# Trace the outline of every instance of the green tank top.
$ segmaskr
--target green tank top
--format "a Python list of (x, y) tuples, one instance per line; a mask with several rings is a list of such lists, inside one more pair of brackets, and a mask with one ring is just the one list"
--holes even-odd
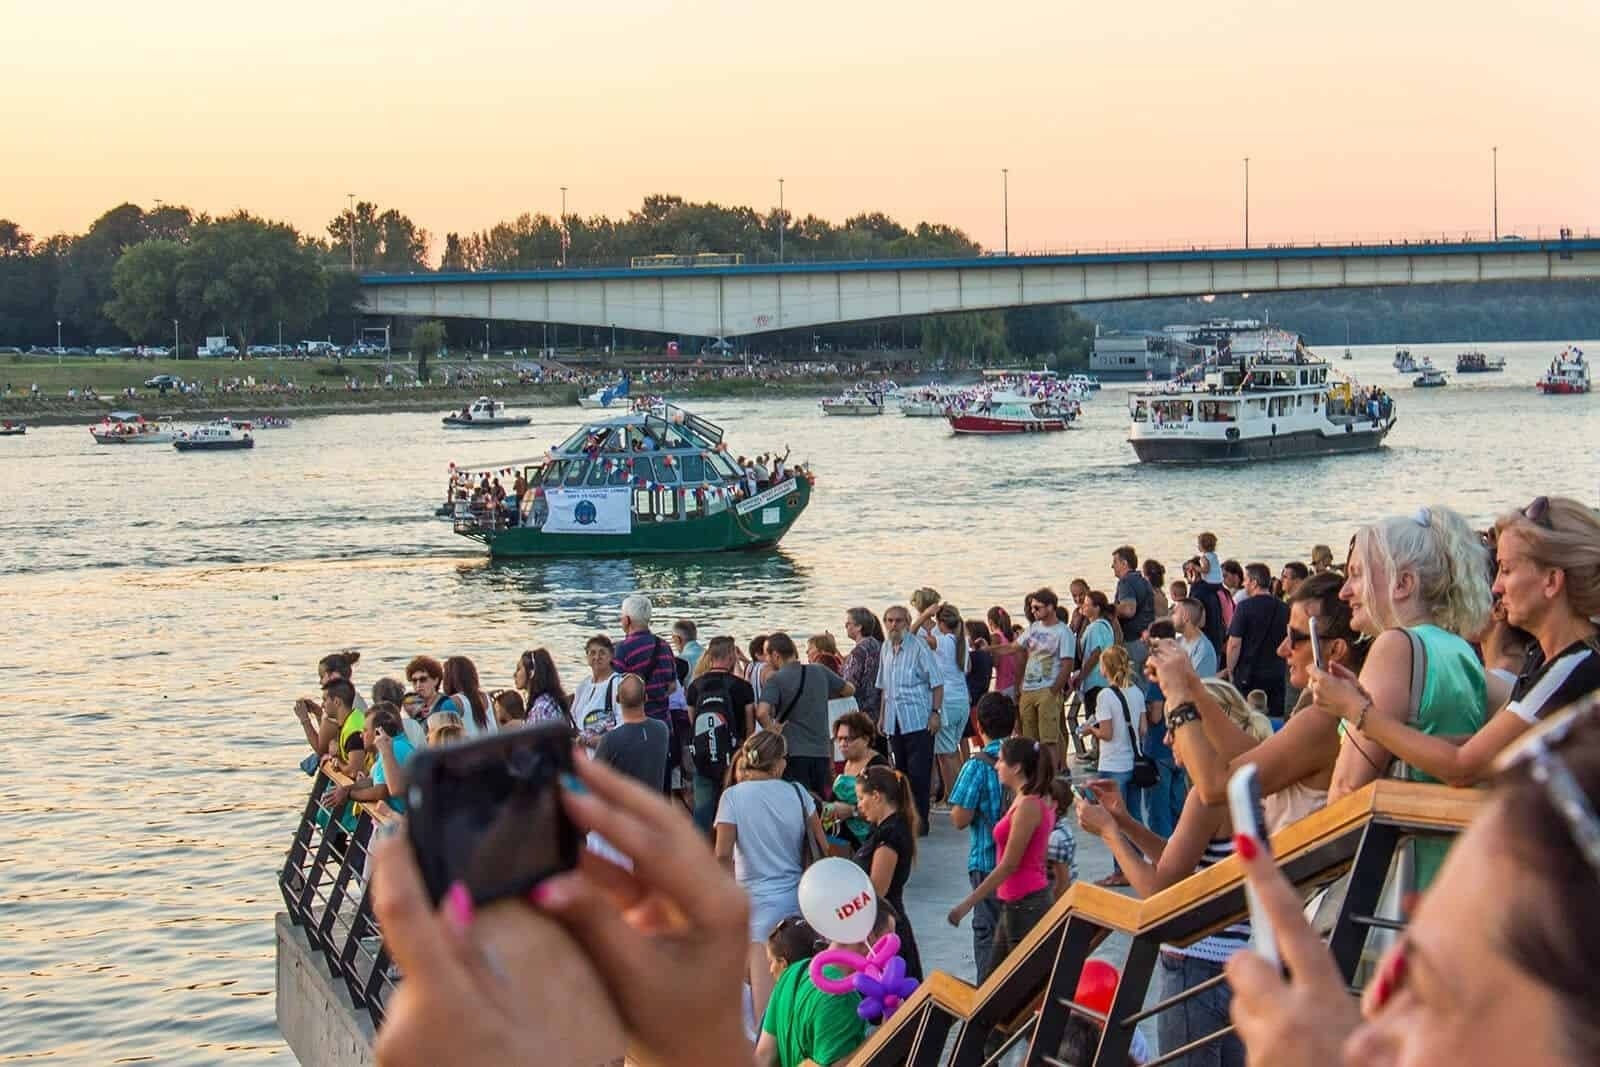
[[(1486, 722), (1486, 683), (1484, 670), (1470, 644), (1459, 636), (1431, 623), (1408, 628), (1420, 641), (1426, 654), (1426, 668), (1416, 720), (1410, 725), (1426, 734), (1443, 737), (1467, 736), (1476, 733)], [(1436, 877), (1450, 847), (1451, 840), (1419, 838), (1414, 843), (1416, 886), (1419, 891), (1427, 889)], [(1436, 783), (1441, 781), (1407, 764), (1404, 777), (1410, 781)]]
[(338, 742), (341, 757), (348, 762), (349, 758), (349, 751), (348, 744), (351, 737), (360, 734), (364, 729), (364, 714), (359, 710), (353, 709), (347, 716), (341, 725)]

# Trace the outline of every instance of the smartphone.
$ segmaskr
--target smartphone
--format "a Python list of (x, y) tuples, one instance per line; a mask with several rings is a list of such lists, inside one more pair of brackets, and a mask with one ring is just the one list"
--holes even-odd
[(1313, 615), (1308, 617), (1308, 629), (1314, 665), (1320, 670), (1326, 670), (1326, 665), (1320, 644), (1319, 623), (1318, 617)]
[(1100, 805), (1100, 801), (1094, 791), (1084, 786), (1074, 786), (1074, 792), (1085, 802), (1096, 806)]
[[(1254, 765), (1246, 765), (1230, 777), (1227, 789), (1230, 816), (1235, 834), (1248, 834), (1261, 844), (1262, 848), (1270, 855), (1270, 847), (1261, 800), (1259, 777)], [(1261, 907), (1254, 890), (1247, 883), (1246, 892), (1252, 932), (1252, 948), (1275, 966), (1281, 963), (1271, 924)]]
[(456, 880), (465, 883), (475, 903), (527, 895), (543, 878), (575, 867), (581, 843), (579, 832), (566, 815), (559, 799), (559, 776), (574, 769), (571, 742), (566, 724), (557, 722), (516, 729), (469, 742), (420, 750), (409, 764), (407, 830), (429, 893), (436, 905)]

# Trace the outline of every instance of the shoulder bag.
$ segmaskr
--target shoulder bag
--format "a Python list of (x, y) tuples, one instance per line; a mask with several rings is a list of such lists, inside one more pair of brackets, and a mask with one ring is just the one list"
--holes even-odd
[(1139, 743), (1139, 733), (1134, 730), (1129, 704), (1119, 688), (1109, 685), (1104, 691), (1110, 691), (1115, 695), (1121, 707), (1122, 715), (1129, 733), (1130, 742), (1134, 750), (1134, 757), (1131, 782), (1136, 788), (1147, 789), (1156, 785), (1159, 780), (1159, 768), (1153, 759), (1144, 754)]
[(819, 858), (814, 841), (810, 832), (809, 813), (805, 801), (808, 795), (799, 783), (790, 783), (795, 789), (802, 816), (802, 838), (800, 854), (800, 862), (802, 870), (806, 870)]

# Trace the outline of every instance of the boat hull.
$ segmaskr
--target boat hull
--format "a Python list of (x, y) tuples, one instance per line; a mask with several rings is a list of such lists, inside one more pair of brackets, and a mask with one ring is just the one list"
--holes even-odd
[(1350, 453), (1376, 449), (1382, 445), (1387, 434), (1395, 423), (1391, 421), (1374, 429), (1370, 423), (1366, 428), (1347, 427), (1347, 432), (1326, 433), (1317, 428), (1276, 435), (1232, 440), (1208, 438), (1134, 438), (1130, 441), (1140, 462), (1173, 464), (1236, 463)]
[(18, 436), (26, 434), (26, 427), (8, 427), (4, 428), (0, 428), (0, 436)]
[(883, 409), (881, 405), (877, 406), (822, 407), (822, 412), (825, 416), (842, 417), (855, 417), (878, 416), (883, 414)]
[(531, 416), (503, 418), (480, 418), (469, 420), (463, 420), (454, 416), (447, 416), (442, 418), (442, 423), (445, 428), (458, 429), (497, 429), (525, 427), (531, 425)]
[(1026, 421), (996, 418), (971, 413), (950, 415), (948, 420), (953, 432), (960, 434), (983, 435), (1002, 435), (1065, 431), (1069, 423), (1063, 418), (1051, 417)]
[(900, 408), (900, 415), (907, 417), (942, 417), (945, 413), (945, 405), (939, 403), (924, 401), (902, 401)]
[(163, 445), (175, 443), (176, 435), (168, 432), (155, 432), (139, 434), (102, 434), (91, 431), (96, 443), (102, 445)]
[(1549, 395), (1578, 395), (1590, 392), (1589, 383), (1555, 382), (1540, 381), (1537, 385), (1539, 392)]
[(173, 442), (174, 448), (181, 452), (194, 451), (225, 451), (254, 449), (254, 440), (249, 438), (233, 440), (217, 440), (195, 441), (179, 439)]
[(548, 533), (535, 527), (483, 528), (473, 520), (457, 521), (455, 532), (486, 545), (492, 558), (597, 557), (709, 553), (766, 549), (776, 545), (808, 506), (812, 488), (806, 479), (796, 479), (779, 488), (714, 513), (691, 519), (641, 522), (636, 518), (629, 534), (603, 535)]

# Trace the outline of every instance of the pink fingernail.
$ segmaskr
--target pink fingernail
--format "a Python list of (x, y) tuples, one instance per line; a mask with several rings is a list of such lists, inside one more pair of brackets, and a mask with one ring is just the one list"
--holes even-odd
[(448, 889), (444, 899), (444, 914), (447, 921), (458, 933), (463, 933), (471, 926), (474, 910), (470, 892), (462, 882), (455, 882)]
[(559, 898), (559, 892), (551, 880), (547, 879), (536, 886), (529, 892), (529, 899), (534, 906), (543, 908), (555, 905)]

